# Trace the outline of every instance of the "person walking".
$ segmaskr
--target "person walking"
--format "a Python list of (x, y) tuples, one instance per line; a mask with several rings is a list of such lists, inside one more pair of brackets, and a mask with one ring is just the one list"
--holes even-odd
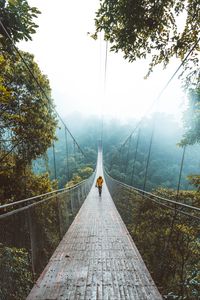
[(96, 183), (96, 187), (97, 187), (99, 192), (99, 196), (101, 196), (102, 190), (103, 180), (102, 176), (99, 176), (97, 179)]

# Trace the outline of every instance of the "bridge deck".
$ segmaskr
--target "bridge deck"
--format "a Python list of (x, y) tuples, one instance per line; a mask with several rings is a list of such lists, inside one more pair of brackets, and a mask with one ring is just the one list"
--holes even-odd
[[(109, 300), (120, 299), (141, 300), (145, 299), (158, 300), (162, 299), (140, 255), (116, 209), (108, 190), (106, 184), (104, 184), (101, 198), (100, 199), (94, 184), (87, 198), (71, 226), (54, 253), (48, 264), (27, 298), (28, 300), (35, 299), (45, 300), (62, 299), (101, 299)], [(97, 175), (102, 174), (101, 156), (99, 154)]]

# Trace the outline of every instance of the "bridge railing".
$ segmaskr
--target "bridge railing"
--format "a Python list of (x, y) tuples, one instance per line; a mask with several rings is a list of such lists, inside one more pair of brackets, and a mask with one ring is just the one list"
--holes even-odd
[[(110, 192), (117, 208), (146, 264), (162, 294), (165, 295), (165, 299), (198, 299), (199, 291), (200, 249), (199, 245), (200, 231), (200, 208), (190, 204), (198, 197), (197, 192), (184, 192), (178, 196), (183, 198), (176, 198), (175, 192), (172, 197), (168, 199), (160, 194), (154, 194), (129, 186), (114, 179), (105, 172), (105, 178)], [(182, 203), (184, 199), (185, 203)]]
[[(44, 268), (52, 254), (69, 227), (86, 197), (91, 187), (94, 180), (95, 172), (87, 179), (72, 187), (58, 190), (12, 203), (0, 206), (0, 295), (0, 299), (24, 299), (28, 293), (33, 283)], [(25, 279), (28, 283), (23, 283)]]

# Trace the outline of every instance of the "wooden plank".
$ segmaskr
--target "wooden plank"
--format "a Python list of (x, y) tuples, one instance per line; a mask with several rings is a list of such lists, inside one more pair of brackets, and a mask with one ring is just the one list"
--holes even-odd
[[(73, 300), (77, 299), (84, 300), (90, 299), (103, 300), (116, 300), (120, 299), (129, 300), (161, 300), (162, 298), (157, 289), (138, 251), (117, 211), (106, 185), (104, 184), (101, 199), (98, 195), (98, 192), (94, 185), (71, 226), (51, 258), (48, 264), (27, 298), (27, 300), (53, 300), (58, 299)], [(103, 174), (101, 160), (101, 156), (99, 154), (97, 174)]]

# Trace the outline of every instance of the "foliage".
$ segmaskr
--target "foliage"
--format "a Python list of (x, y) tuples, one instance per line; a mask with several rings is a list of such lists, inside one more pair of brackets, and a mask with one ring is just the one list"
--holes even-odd
[(91, 167), (86, 167), (82, 169), (79, 169), (77, 172), (77, 173), (74, 174), (72, 178), (68, 183), (67, 181), (66, 187), (71, 187), (86, 179), (90, 177), (91, 174), (92, 176), (93, 170)]
[(181, 145), (192, 145), (196, 143), (200, 143), (200, 87), (199, 87), (195, 89), (190, 89), (189, 93), (188, 94), (188, 105), (187, 109), (184, 114), (183, 120), (184, 120), (185, 133), (181, 142)]
[[(0, 291), (0, 299), (18, 300), (25, 299), (26, 296), (31, 287), (32, 283), (32, 276), (30, 268), (29, 259), (27, 251), (24, 249), (11, 248), (0, 245), (0, 280), (1, 284)], [(9, 294), (9, 299), (8, 297)]]
[(91, 167), (86, 167), (82, 169), (79, 171), (80, 177), (81, 175), (82, 180), (84, 180), (90, 177), (91, 174), (92, 176), (93, 170)]
[[(37, 175), (32, 172), (31, 168), (27, 166), (24, 171), (25, 172), (20, 172), (13, 167), (9, 169), (4, 170), (0, 170), (0, 194), (1, 198), (0, 205), (4, 204), (22, 199), (45, 193), (51, 191), (53, 187), (53, 183), (50, 181), (48, 173)], [(7, 162), (12, 156), (7, 157)], [(13, 163), (14, 165), (14, 160)]]
[[(104, 31), (104, 38), (111, 43), (111, 50), (117, 52), (120, 50), (123, 52), (125, 58), (131, 61), (142, 58), (146, 58), (148, 54), (152, 54), (152, 59), (148, 75), (156, 64), (163, 63), (165, 67), (173, 56), (183, 59), (191, 48), (195, 45), (194, 49), (189, 59), (184, 66), (187, 70), (189, 74), (190, 81), (197, 82), (199, 79), (199, 62), (197, 53), (199, 49), (198, 41), (200, 19), (199, 10), (199, 0), (190, 1), (186, 0), (175, 0), (157, 1), (145, 0), (141, 1), (125, 0), (104, 0), (100, 2), (100, 7), (97, 12), (95, 21), (96, 31), (93, 37), (96, 38), (99, 31)], [(184, 24), (180, 26), (180, 21)]]
[(81, 182), (81, 177), (77, 175), (75, 175), (72, 177), (72, 181), (71, 179), (68, 183), (67, 181), (66, 187), (72, 187), (80, 182)]
[[(1, 165), (0, 174), (0, 192), (3, 199), (12, 201), (34, 195), (39, 192), (39, 187), (36, 183), (37, 177), (32, 174), (31, 169), (31, 161), (44, 153), (51, 144), (55, 136), (56, 121), (52, 101), (50, 98), (50, 89), (48, 80), (41, 72), (33, 59), (33, 56), (27, 53), (22, 53), (27, 64), (31, 69), (43, 89), (49, 96), (49, 99), (39, 89), (35, 81), (30, 74), (19, 56), (14, 58), (8, 54), (0, 55), (1, 73), (0, 90), (4, 92), (0, 94), (1, 123), (0, 130), (1, 147), (0, 154)], [(40, 177), (41, 185), (48, 180), (46, 176)], [(44, 186), (43, 192), (46, 190)]]
[(198, 191), (200, 191), (200, 175), (191, 175), (187, 177), (189, 178), (189, 179), (192, 184), (196, 187), (197, 187)]
[[(65, 131), (61, 123), (56, 133), (57, 139), (54, 144), (55, 148), (56, 175), (58, 182), (58, 187), (63, 188), (67, 182), (71, 181), (73, 177), (77, 175), (84, 179), (89, 176), (90, 172), (88, 173), (86, 168), (90, 168), (95, 169), (97, 156), (97, 138), (98, 138), (96, 130), (98, 123), (89, 122), (87, 119), (83, 119), (83, 123), (81, 123), (81, 118), (79, 118), (77, 127), (77, 118), (70, 118), (70, 117), (65, 120), (65, 124), (70, 123), (72, 132), (76, 138), (84, 152), (85, 156), (83, 156), (77, 148), (70, 136), (65, 137)], [(52, 149), (47, 150), (48, 168), (50, 175), (51, 179), (55, 179), (54, 157)], [(47, 169), (46, 163), (44, 159), (39, 159), (34, 162), (34, 171), (39, 174), (43, 172)], [(85, 172), (84, 169), (86, 170), (86, 176), (81, 172)], [(76, 123), (74, 127), (73, 126), (74, 121)]]
[[(31, 160), (44, 153), (51, 144), (54, 137), (56, 124), (52, 101), (50, 97), (50, 89), (48, 79), (41, 72), (33, 59), (33, 55), (26, 53), (22, 53), (26, 63), (32, 71), (43, 91), (39, 89), (37, 84), (27, 69), (20, 57), (18, 56), (14, 59), (8, 54), (1, 56), (1, 65), (2, 69), (1, 78), (2, 88), (6, 90), (6, 95), (11, 95), (5, 98), (5, 92), (3, 95), (3, 100), (0, 104), (1, 112), (1, 128), (3, 128), (0, 133), (2, 139), (10, 138), (12, 146), (18, 144), (18, 157), (27, 162), (31, 162)], [(49, 98), (45, 97), (43, 90), (49, 97)]]
[[(38, 26), (34, 23), (33, 19), (37, 17), (40, 12), (36, 7), (30, 7), (26, 0), (0, 0), (0, 19), (7, 32), (11, 38), (14, 43), (18, 42), (22, 40), (32, 40), (31, 35), (35, 33)], [(4, 50), (11, 52), (13, 45), (11, 41), (0, 24), (0, 49), (6, 51)]]

